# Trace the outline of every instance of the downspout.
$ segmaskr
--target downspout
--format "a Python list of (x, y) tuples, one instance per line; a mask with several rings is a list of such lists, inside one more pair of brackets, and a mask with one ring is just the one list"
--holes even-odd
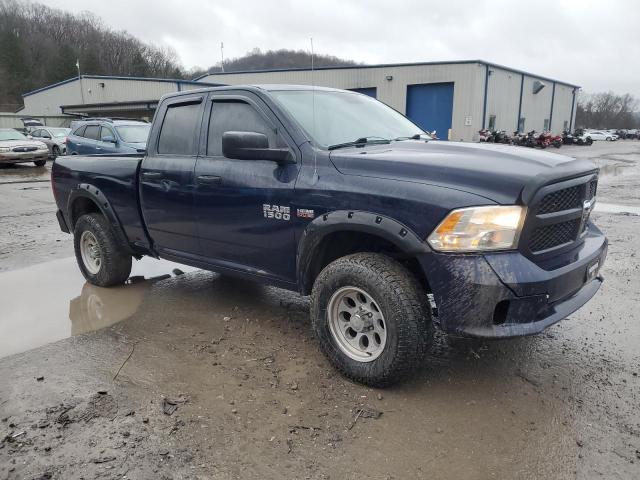
[(551, 102), (551, 108), (549, 118), (549, 130), (551, 133), (552, 129), (552, 122), (554, 103), (555, 93), (556, 87), (556, 83), (554, 82), (553, 84)]
[(485, 129), (486, 121), (487, 98), (488, 94), (489, 69), (489, 65), (487, 63), (485, 66), (485, 82), (484, 91), (483, 110), (482, 127), (483, 131)]
[(576, 88), (573, 88), (572, 95), (572, 103), (570, 119), (569, 126), (569, 130), (572, 131), (573, 129), (573, 125), (574, 113), (576, 97)]
[(524, 85), (524, 74), (522, 74), (521, 77), (520, 95), (519, 100), (518, 117), (517, 119), (516, 132), (519, 132), (520, 128), (520, 122), (522, 110), (523, 89)]

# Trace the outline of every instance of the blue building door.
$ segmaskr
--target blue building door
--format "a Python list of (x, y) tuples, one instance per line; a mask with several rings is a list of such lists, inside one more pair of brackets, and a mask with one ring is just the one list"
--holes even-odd
[(370, 87), (368, 88), (359, 88), (349, 89), (352, 91), (367, 95), (373, 98), (377, 98), (377, 88), (375, 87)]
[(449, 130), (452, 125), (453, 95), (454, 91), (454, 82), (449, 83), (440, 83), (409, 85), (407, 91), (406, 115), (413, 121), (426, 131), (430, 132), (435, 130), (438, 137), (443, 140), (447, 140)]

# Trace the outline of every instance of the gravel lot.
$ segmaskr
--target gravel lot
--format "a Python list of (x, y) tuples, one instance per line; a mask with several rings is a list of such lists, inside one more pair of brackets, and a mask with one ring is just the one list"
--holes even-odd
[(593, 159), (602, 169), (595, 220), (610, 239), (609, 255), (603, 271), (606, 281), (597, 296), (580, 311), (536, 337), (483, 343), (438, 337), (433, 353), (410, 382), (382, 391), (356, 385), (335, 374), (316, 346), (308, 323), (308, 299), (294, 294), (148, 258), (136, 264), (132, 284), (107, 290), (85, 284), (74, 262), (70, 237), (57, 229), (47, 169), (21, 166), (0, 169), (0, 332), (0, 478), (73, 479), (77, 478), (276, 479), (286, 478), (461, 479), (640, 479), (640, 263), (635, 242), (640, 232), (640, 141), (598, 142), (591, 147), (563, 147), (559, 153)]

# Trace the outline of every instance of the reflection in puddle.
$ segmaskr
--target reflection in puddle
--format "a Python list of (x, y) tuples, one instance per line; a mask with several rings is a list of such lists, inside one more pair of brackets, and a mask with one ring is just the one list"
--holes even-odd
[(596, 212), (607, 213), (630, 214), (633, 215), (640, 215), (640, 206), (633, 206), (596, 202), (595, 209)]
[(144, 257), (141, 261), (134, 261), (130, 283), (121, 287), (103, 288), (86, 283), (76, 264), (75, 257), (44, 263), (21, 269), (0, 274), (0, 291), (2, 295), (2, 308), (0, 312), (0, 357), (17, 353), (65, 338), (110, 326), (133, 315), (141, 304), (146, 291), (154, 282), (170, 277), (176, 268), (186, 273), (196, 269), (171, 262)]
[(632, 165), (620, 164), (606, 164), (601, 166), (600, 164), (599, 177), (616, 177), (624, 174), (628, 172), (633, 171), (629, 167)]

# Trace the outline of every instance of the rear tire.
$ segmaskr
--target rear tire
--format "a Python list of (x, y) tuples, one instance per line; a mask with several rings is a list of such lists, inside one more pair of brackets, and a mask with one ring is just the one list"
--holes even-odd
[(34, 162), (35, 166), (40, 167), (44, 166), (46, 164), (46, 160), (37, 160), (35, 161)]
[(323, 269), (314, 283), (311, 299), (311, 312), (313, 329), (324, 354), (337, 370), (347, 377), (357, 382), (376, 387), (384, 387), (404, 379), (421, 364), (433, 340), (433, 325), (426, 293), (418, 281), (404, 266), (387, 256), (371, 253), (359, 253), (340, 258)]
[(74, 248), (77, 261), (81, 271), (88, 282), (98, 286), (105, 287), (123, 284), (130, 275), (132, 264), (132, 258), (118, 240), (104, 216), (98, 213), (84, 214), (77, 220), (74, 230)]

